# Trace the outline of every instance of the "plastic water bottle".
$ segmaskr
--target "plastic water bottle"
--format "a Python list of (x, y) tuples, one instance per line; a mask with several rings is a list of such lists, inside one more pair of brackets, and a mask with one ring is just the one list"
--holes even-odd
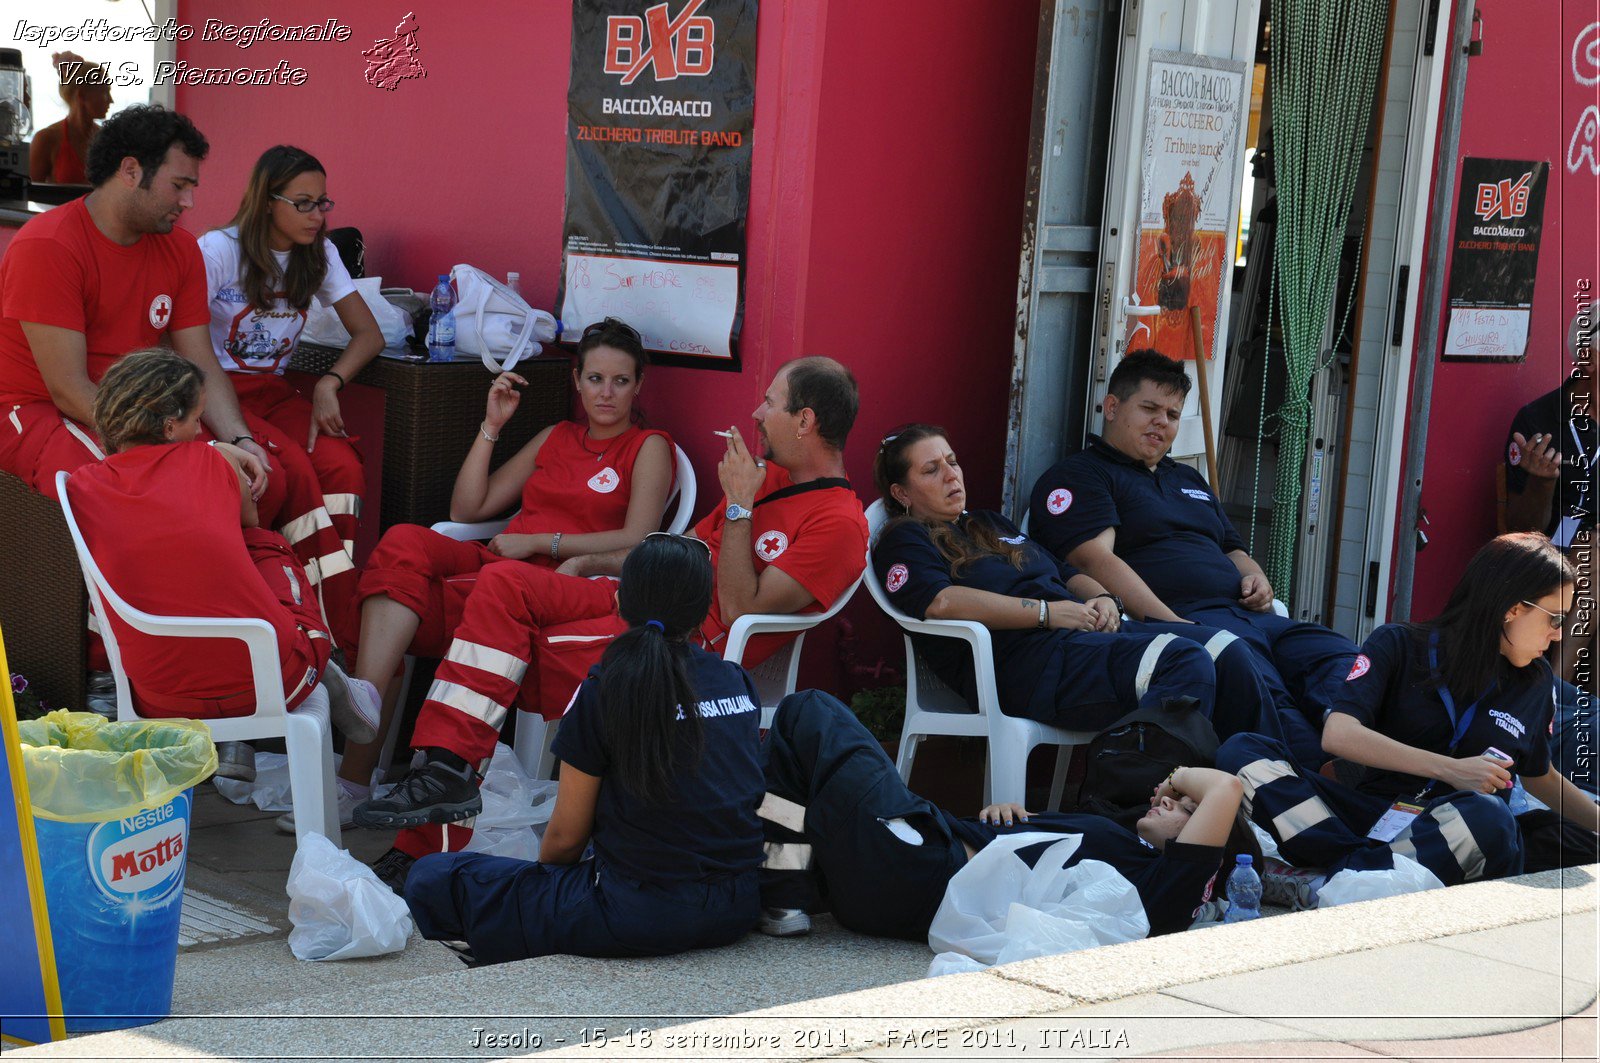
[(1227, 880), (1227, 892), (1229, 903), (1224, 919), (1224, 923), (1236, 923), (1260, 918), (1260, 905), (1262, 886), (1260, 878), (1254, 869), (1251, 854), (1237, 854), (1236, 866)]
[(521, 295), (520, 280), (520, 273), (512, 271), (507, 273), (507, 287), (516, 294)]
[(430, 299), (431, 315), (428, 332), (428, 361), (433, 362), (448, 362), (454, 360), (456, 341), (456, 325), (453, 312), (454, 294), (448, 275), (439, 275), (439, 282), (432, 292)]

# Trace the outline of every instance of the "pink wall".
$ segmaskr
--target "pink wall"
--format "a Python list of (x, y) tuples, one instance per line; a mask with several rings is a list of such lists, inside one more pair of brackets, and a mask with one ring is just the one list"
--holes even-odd
[[(1529, 351), (1520, 364), (1436, 363), (1422, 502), (1431, 521), (1429, 546), (1417, 555), (1413, 616), (1428, 617), (1440, 610), (1467, 560), (1495, 532), (1494, 473), (1512, 417), (1521, 405), (1557, 386), (1570, 364), (1565, 335), (1575, 308), (1572, 298), (1580, 280), (1600, 281), (1596, 172), (1585, 160), (1572, 170), (1567, 163), (1568, 146), (1587, 106), (1600, 103), (1600, 88), (1580, 85), (1573, 76), (1573, 42), (1597, 16), (1593, 3), (1563, 3), (1561, 19), (1530, 18), (1523, 0), (1475, 0), (1486, 24), (1483, 54), (1470, 60), (1459, 156), (1550, 161)], [(1582, 63), (1579, 68), (1592, 78), (1600, 71)]]
[[(716, 496), (713, 425), (744, 424), (776, 366), (798, 354), (827, 353), (851, 365), (861, 386), (864, 408), (846, 455), (851, 479), (870, 501), (870, 461), (883, 428), (914, 417), (946, 422), (962, 449), (976, 502), (998, 501), (1037, 14), (1035, 4), (938, 0), (812, 1), (802, 4), (765, 0), (760, 14), (743, 369), (739, 374), (659, 368), (645, 386), (651, 417), (679, 437), (700, 471), (704, 510)], [(281, 57), (308, 69), (304, 87), (180, 87), (177, 102), (213, 141), (196, 209), (185, 222), (197, 232), (228, 220), (258, 152), (285, 139), (317, 154), (327, 167), (339, 224), (358, 225), (366, 236), (368, 272), (420, 289), (455, 262), (469, 261), (497, 274), (516, 268), (534, 305), (553, 306), (560, 259), (571, 0), (483, 0), (470, 6), (417, 5), (419, 57), (428, 75), (385, 92), (365, 84), (360, 49), (390, 34), (405, 6), (348, 0), (337, 11), (354, 36), (345, 44), (180, 43), (178, 57), (198, 66), (270, 66)], [(327, 17), (325, 6), (298, 2), (183, 0), (180, 21), (313, 21)], [(846, 614), (865, 663), (899, 655), (898, 640), (865, 596)], [(835, 634), (823, 631), (807, 650), (809, 681), (836, 688), (855, 682), (828, 670)]]

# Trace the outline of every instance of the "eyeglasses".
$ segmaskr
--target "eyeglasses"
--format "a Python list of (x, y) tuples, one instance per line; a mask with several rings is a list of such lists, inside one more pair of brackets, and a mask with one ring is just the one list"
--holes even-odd
[(642, 344), (642, 336), (637, 330), (622, 320), (608, 316), (602, 320), (592, 323), (584, 328), (581, 334), (581, 338), (585, 339), (593, 335), (612, 330), (620, 331), (629, 337), (636, 343)]
[(272, 198), (289, 204), (299, 213), (308, 214), (315, 210), (319, 210), (324, 214), (330, 213), (336, 204), (325, 196), (315, 200), (294, 200), (279, 194), (272, 194)]
[(655, 540), (678, 541), (692, 543), (704, 550), (709, 558), (711, 551), (709, 544), (699, 538), (664, 531), (650, 532), (644, 537), (644, 541)]
[(1525, 600), (1521, 600), (1521, 604), (1529, 606), (1547, 614), (1549, 619), (1548, 622), (1551, 629), (1557, 629), (1563, 627), (1568, 616), (1564, 613), (1556, 613), (1544, 608), (1536, 603)]

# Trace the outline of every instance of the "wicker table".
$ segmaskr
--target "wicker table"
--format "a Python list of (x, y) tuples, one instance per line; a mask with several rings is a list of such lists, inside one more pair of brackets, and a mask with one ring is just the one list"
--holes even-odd
[[(420, 363), (379, 356), (354, 381), (384, 390), (385, 399), (380, 527), (403, 523), (428, 524), (448, 519), (449, 500), (457, 473), (483, 419), (486, 395), (492, 378), (481, 362)], [(515, 371), (530, 381), (515, 416), (502, 428), (492, 462), (497, 467), (543, 428), (571, 415), (571, 358), (559, 353), (519, 363)], [(295, 369), (317, 374), (331, 366), (340, 351), (301, 343), (291, 365)]]

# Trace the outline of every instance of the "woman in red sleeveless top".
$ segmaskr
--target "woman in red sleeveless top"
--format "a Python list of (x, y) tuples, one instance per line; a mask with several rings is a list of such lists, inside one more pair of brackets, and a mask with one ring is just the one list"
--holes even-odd
[[(354, 673), (383, 689), (399, 670), (405, 653), (438, 658), (445, 654), (481, 567), (511, 559), (555, 568), (579, 556), (631, 547), (659, 527), (673, 481), (674, 453), (670, 436), (635, 424), (634, 408), (647, 358), (637, 331), (611, 317), (586, 329), (578, 345), (574, 379), (585, 417), (545, 429), (491, 474), (493, 445), (521, 399), (516, 388), (528, 382), (513, 372), (501, 373), (490, 389), (484, 421), (456, 480), (449, 513), (453, 521), (472, 522), (494, 518), (520, 501), (519, 509), (505, 530), (486, 544), (458, 541), (415, 524), (390, 527), (370, 557), (358, 585), (359, 631), (336, 631), (341, 645), (354, 654)], [(364, 799), (388, 724), (386, 715), (376, 743), (347, 747), (340, 771), (340, 787), (349, 796)], [(342, 819), (354, 804), (341, 800)]]
[(109, 73), (104, 65), (89, 63), (73, 52), (67, 51), (51, 55), (60, 79), (59, 94), (69, 107), (67, 118), (37, 131), (30, 150), (30, 181), (87, 184), (85, 164), (89, 144), (98, 130), (98, 121), (104, 118), (112, 101)]

